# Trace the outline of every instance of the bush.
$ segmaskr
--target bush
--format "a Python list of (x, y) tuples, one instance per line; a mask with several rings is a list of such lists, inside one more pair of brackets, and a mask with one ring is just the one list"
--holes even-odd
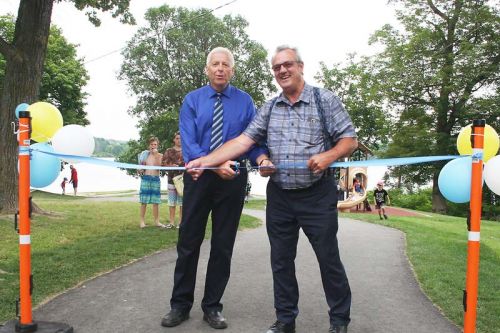
[[(391, 205), (399, 207), (428, 212), (432, 212), (432, 188), (424, 188), (412, 194), (406, 194), (400, 189), (390, 189), (388, 192), (390, 197)], [(483, 187), (483, 206), (482, 219), (493, 220), (500, 221), (500, 201), (497, 196), (490, 191), (490, 190)], [(465, 217), (468, 215), (469, 207), (469, 203), (465, 203), (459, 204), (447, 201), (447, 214), (453, 216)], [(373, 192), (368, 196), (373, 197)]]
[(390, 197), (391, 205), (415, 210), (431, 212), (432, 210), (432, 189), (422, 189), (415, 193), (411, 194), (407, 194), (403, 193), (401, 189), (392, 189), (388, 191)]

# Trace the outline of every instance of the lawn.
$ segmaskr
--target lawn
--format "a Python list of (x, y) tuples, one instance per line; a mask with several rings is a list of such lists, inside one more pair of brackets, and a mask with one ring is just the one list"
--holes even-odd
[[(467, 249), (467, 232), (466, 219), (462, 218), (427, 213), (431, 218), (402, 217), (391, 216), (389, 220), (379, 220), (378, 215), (360, 214), (342, 214), (342, 216), (384, 225), (402, 230), (406, 235), (407, 253), (422, 288), (431, 300), (442, 310), (444, 314), (459, 326), (463, 327), (463, 306), (462, 300), (465, 284)], [(498, 333), (500, 326), (500, 223), (489, 221), (481, 221), (480, 269), (477, 321), (477, 333)]]
[[(34, 276), (33, 304), (35, 305), (83, 281), (161, 250), (175, 246), (177, 239), (177, 229), (168, 230), (155, 227), (139, 229), (139, 204), (132, 202), (102, 202), (90, 201), (77, 197), (55, 195), (36, 191), (33, 196), (36, 203), (44, 209), (57, 212), (58, 216), (53, 217), (37, 215), (33, 217), (31, 230), (32, 250), (32, 272)], [(13, 227), (12, 219), (4, 217), (0, 217), (0, 322), (15, 318), (15, 301), (19, 296), (18, 285), (18, 236)], [(261, 224), (257, 218), (243, 215), (240, 224), (240, 229), (257, 227)], [(167, 216), (166, 205), (160, 211), (164, 223)], [(151, 209), (148, 209), (147, 220), (152, 225)], [(207, 229), (207, 236), (210, 235), (210, 223)]]

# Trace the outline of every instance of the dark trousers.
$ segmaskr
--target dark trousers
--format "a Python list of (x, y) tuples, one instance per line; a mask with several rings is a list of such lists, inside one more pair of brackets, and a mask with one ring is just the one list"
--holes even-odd
[(177, 248), (178, 256), (174, 276), (174, 286), (170, 303), (172, 308), (190, 311), (193, 304), (198, 262), (200, 251), (200, 247), (204, 238), (209, 213), (212, 212), (212, 230), (210, 255), (206, 275), (204, 296), (201, 305), (204, 312), (213, 310), (222, 311), (221, 299), (230, 276), (230, 267), (234, 243), (244, 202), (247, 174), (246, 170), (241, 170), (241, 174), (232, 180), (223, 180), (213, 172), (206, 170), (197, 181), (193, 181), (191, 175), (185, 174), (184, 179), (184, 189), (182, 219), (180, 226)]
[(295, 262), (300, 227), (304, 231), (315, 252), (320, 267), (322, 283), (329, 308), (330, 323), (337, 325), (344, 325), (349, 323), (350, 319), (351, 293), (347, 277), (342, 263), (340, 259), (336, 234), (338, 229), (337, 194), (334, 178), (323, 178), (312, 186), (306, 189), (296, 190), (283, 190), (270, 180), (267, 187), (267, 200), (266, 223), (271, 249), (271, 263), (273, 275), (275, 307), (277, 319), (285, 323), (293, 322), (299, 313), (298, 306), (299, 293), (297, 280), (295, 274)]

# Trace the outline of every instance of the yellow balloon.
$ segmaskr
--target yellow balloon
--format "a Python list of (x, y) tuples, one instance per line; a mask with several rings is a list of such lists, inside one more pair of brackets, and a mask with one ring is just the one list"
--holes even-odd
[(32, 129), (31, 139), (40, 142), (45, 142), (51, 139), (54, 134), (61, 128), (63, 127), (63, 119), (61, 114), (59, 110), (53, 105), (49, 103), (45, 102), (37, 102), (30, 105), (27, 110), (30, 112)]
[[(496, 131), (490, 125), (486, 125), (485, 130), (484, 142), (483, 161), (484, 162), (488, 161), (491, 158), (496, 155), (500, 146), (500, 140), (498, 135)], [(460, 155), (472, 155), (471, 134), (471, 126), (473, 125), (468, 125), (461, 130), (457, 138), (457, 148)]]

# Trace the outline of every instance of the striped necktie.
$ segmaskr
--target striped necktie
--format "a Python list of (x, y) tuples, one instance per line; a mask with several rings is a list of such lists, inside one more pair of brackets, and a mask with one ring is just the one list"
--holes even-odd
[(216, 101), (214, 105), (213, 124), (212, 126), (210, 146), (210, 152), (221, 146), (223, 142), (222, 138), (223, 130), (223, 107), (221, 97), (221, 93), (217, 93), (217, 97)]

